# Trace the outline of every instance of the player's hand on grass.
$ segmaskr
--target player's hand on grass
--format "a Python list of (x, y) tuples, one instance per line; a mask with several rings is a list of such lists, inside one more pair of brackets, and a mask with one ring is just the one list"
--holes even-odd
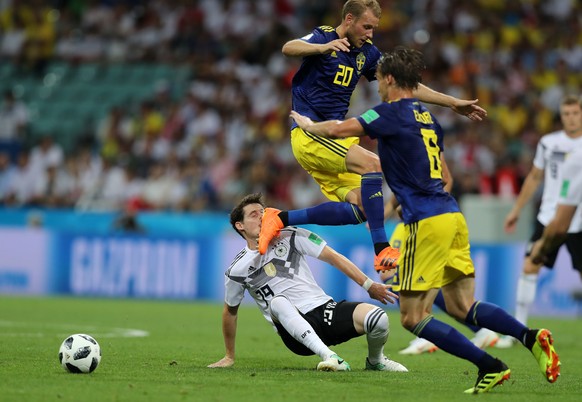
[(209, 368), (221, 368), (230, 367), (234, 365), (234, 359), (226, 356), (220, 360), (219, 361), (214, 363), (207, 366)]
[(458, 99), (450, 108), (457, 113), (465, 116), (474, 121), (482, 121), (487, 115), (487, 111), (478, 105), (477, 106), (478, 99), (472, 100), (464, 100)]
[(386, 285), (374, 282), (367, 291), (370, 297), (384, 304), (391, 303), (389, 304), (394, 304), (397, 299), (398, 299), (398, 295), (390, 291), (392, 285)]
[(298, 126), (304, 130), (306, 130), (313, 122), (310, 118), (302, 115), (292, 110), (290, 113), (290, 117), (294, 119)]

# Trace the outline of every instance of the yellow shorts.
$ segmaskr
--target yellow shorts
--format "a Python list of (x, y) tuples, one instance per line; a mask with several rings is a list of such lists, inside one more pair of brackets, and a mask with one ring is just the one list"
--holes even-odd
[(452, 282), (461, 276), (474, 276), (474, 266), (471, 259), (468, 230), (464, 216), (460, 212), (443, 214), (424, 219), (414, 223), (404, 225), (405, 233), (405, 239), (400, 248), (401, 255), (398, 261), (399, 266), (393, 281), (393, 291), (424, 291), (434, 288), (440, 288)]
[(319, 185), (323, 194), (330, 200), (343, 202), (350, 191), (361, 187), (361, 176), (357, 174), (348, 172), (346, 166), (346, 158), (347, 152), (350, 147), (359, 143), (359, 137), (354, 137), (339, 139), (331, 139), (318, 136), (308, 133), (298, 127), (291, 131), (291, 143), (293, 152), (296, 159), (299, 163), (313, 178)]
[(389, 242), (391, 246), (392, 247), (400, 250), (401, 247), (405, 240), (407, 235), (406, 230), (404, 223), (400, 222), (401, 223), (398, 223), (394, 229), (390, 239)]

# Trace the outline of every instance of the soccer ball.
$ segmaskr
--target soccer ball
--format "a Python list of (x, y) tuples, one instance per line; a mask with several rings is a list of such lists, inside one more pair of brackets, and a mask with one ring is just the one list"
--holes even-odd
[(66, 338), (61, 345), (59, 351), (59, 361), (65, 370), (72, 373), (90, 373), (94, 371), (100, 363), (101, 357), (101, 350), (99, 345), (93, 337), (85, 334), (73, 334)]

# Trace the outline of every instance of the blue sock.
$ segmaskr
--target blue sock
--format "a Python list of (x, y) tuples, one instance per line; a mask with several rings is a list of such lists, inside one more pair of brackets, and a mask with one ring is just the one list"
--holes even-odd
[(481, 301), (476, 301), (471, 307), (465, 320), (467, 323), (477, 325), (499, 333), (512, 336), (522, 341), (523, 342), (524, 337), (528, 330), (529, 329), (505, 311), (505, 310), (494, 304)]
[(412, 331), (417, 336), (428, 340), (444, 351), (473, 363), (481, 369), (485, 369), (494, 365), (495, 361), (493, 357), (477, 347), (468, 339), (453, 327), (436, 319), (432, 316), (428, 316), (414, 327)]
[(361, 191), (362, 203), (368, 222), (373, 243), (373, 244), (384, 243), (388, 243), (388, 241), (384, 226), (384, 201), (382, 189), (383, 179), (382, 173), (378, 172), (363, 174), (361, 180)]
[[(439, 291), (436, 298), (435, 299), (434, 304), (438, 307), (444, 312), (448, 314), (446, 307), (446, 306), (443, 295), (442, 296), (442, 291)], [(461, 323), (470, 329), (471, 331), (476, 332), (480, 330), (481, 328), (475, 325), (473, 325), (467, 322), (459, 320), (456, 320)]]
[(288, 225), (293, 225), (314, 224), (327, 226), (330, 225), (337, 225), (358, 224), (366, 221), (365, 216), (356, 205), (346, 202), (327, 202), (313, 207), (302, 209), (288, 211), (288, 222), (284, 222)]

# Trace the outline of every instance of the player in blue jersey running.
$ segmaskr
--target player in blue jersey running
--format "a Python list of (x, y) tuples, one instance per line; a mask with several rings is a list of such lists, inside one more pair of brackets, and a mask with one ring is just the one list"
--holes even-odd
[(376, 71), (382, 103), (355, 118), (314, 123), (310, 118), (292, 111), (291, 116), (302, 129), (318, 136), (340, 138), (367, 135), (378, 140), (378, 151), (384, 175), (402, 209), (402, 218), (405, 224), (406, 239), (402, 247), (392, 289), (400, 292), (401, 323), (409, 331), (434, 343), (438, 348), (475, 364), (478, 368), (478, 376), (475, 386), (465, 391), (471, 393), (487, 392), (510, 377), (510, 370), (505, 364), (474, 345), (452, 326), (438, 320), (431, 314), (433, 301), (441, 288), (449, 314), (459, 320), (515, 337), (532, 352), (543, 374), (549, 382), (555, 382), (560, 374), (560, 362), (554, 348), (552, 335), (548, 329), (529, 329), (498, 306), (474, 299), (475, 271), (471, 258), (467, 225), (455, 199), (443, 189), (443, 171), (448, 170), (443, 155), (443, 131), (435, 118), (414, 96), (413, 90), (421, 80), (421, 73), (425, 67), (422, 55), (419, 51), (401, 47), (382, 55)]
[[(319, 137), (293, 124), (291, 128), (291, 142), (294, 155), (300, 164), (320, 186), (322, 193), (332, 201), (310, 208), (293, 211), (283, 211), (267, 208), (263, 220), (259, 241), (259, 253), (264, 254), (270, 241), (284, 226), (307, 224), (334, 225), (357, 224), (368, 221), (375, 252), (374, 268), (390, 268), (398, 258), (398, 251), (390, 247), (384, 227), (384, 205), (381, 167), (377, 155), (358, 145), (359, 138), (330, 139)], [(292, 81), (292, 109), (316, 121), (345, 118), (353, 91), (362, 76), (370, 81), (375, 80), (375, 70), (381, 52), (372, 44), (373, 33), (379, 22), (381, 10), (377, 0), (348, 0), (343, 6), (341, 23), (338, 27), (322, 26), (302, 38), (292, 40), (284, 44), (282, 51), (287, 57), (302, 57), (304, 61)], [(449, 107), (473, 120), (481, 120), (487, 113), (476, 104), (476, 100), (462, 100), (439, 93), (421, 85), (415, 91), (415, 96), (423, 101)]]

